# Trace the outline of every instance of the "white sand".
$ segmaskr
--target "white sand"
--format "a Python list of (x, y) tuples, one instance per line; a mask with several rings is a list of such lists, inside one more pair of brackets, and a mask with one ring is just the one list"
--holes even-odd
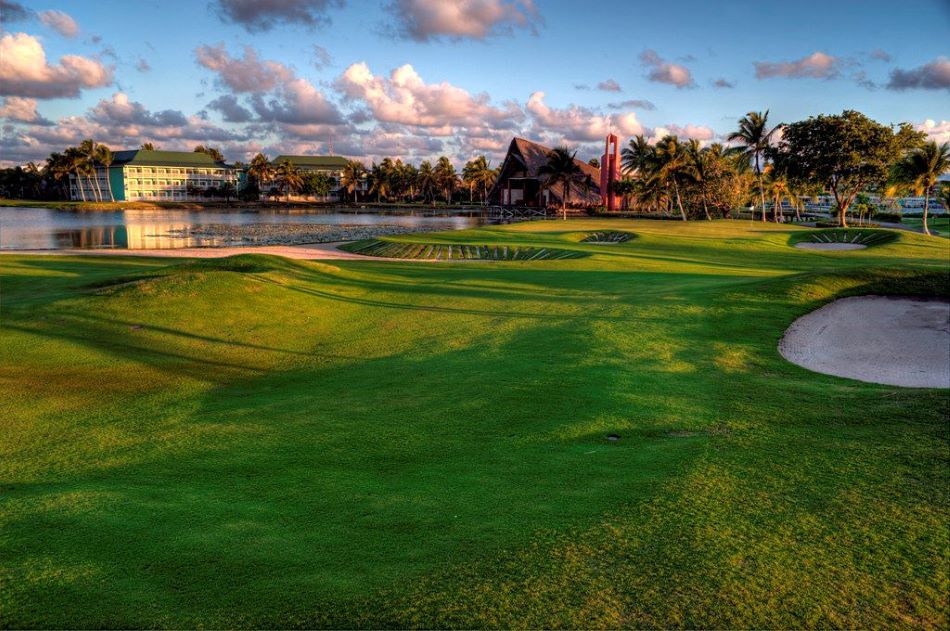
[(829, 251), (856, 250), (865, 249), (867, 246), (863, 244), (855, 243), (831, 243), (809, 242), (798, 242), (793, 246), (800, 249)]
[(840, 299), (798, 319), (789, 327), (779, 345), (779, 352), (790, 362), (817, 372), (869, 382), (907, 387), (950, 388), (950, 302), (942, 300), (866, 296)]

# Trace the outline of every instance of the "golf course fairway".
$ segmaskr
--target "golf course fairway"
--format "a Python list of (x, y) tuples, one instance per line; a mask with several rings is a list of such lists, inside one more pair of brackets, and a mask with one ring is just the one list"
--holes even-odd
[[(947, 628), (950, 583), (950, 401), (947, 390), (878, 385), (810, 372), (781, 358), (777, 343), (794, 320), (838, 298), (861, 295), (949, 296), (950, 240), (903, 231), (885, 244), (853, 251), (807, 251), (792, 246), (801, 228), (745, 221), (681, 222), (592, 220), (538, 222), (390, 238), (393, 242), (575, 251), (576, 259), (399, 261), (374, 260), (302, 261), (253, 254), (201, 261), (114, 256), (0, 256), (0, 625), (6, 628), (173, 627), (752, 627)], [(591, 232), (629, 232), (622, 243), (583, 242)]]

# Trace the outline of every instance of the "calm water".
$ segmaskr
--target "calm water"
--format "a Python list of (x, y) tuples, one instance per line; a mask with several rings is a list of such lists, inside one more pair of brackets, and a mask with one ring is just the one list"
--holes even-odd
[(362, 210), (342, 212), (330, 209), (310, 210), (261, 210), (198, 211), (176, 210), (129, 210), (113, 212), (79, 212), (34, 208), (0, 207), (0, 249), (66, 249), (75, 248), (160, 249), (217, 245), (214, 239), (191, 236), (168, 235), (169, 231), (183, 230), (209, 224), (260, 224), (271, 223), (356, 224), (363, 225), (386, 224), (443, 229), (462, 229), (482, 224), (485, 220), (475, 213), (439, 214), (433, 210), (387, 211)]

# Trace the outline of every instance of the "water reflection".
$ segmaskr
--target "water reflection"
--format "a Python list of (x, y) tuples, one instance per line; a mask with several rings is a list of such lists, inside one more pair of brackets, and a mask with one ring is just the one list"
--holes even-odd
[(485, 220), (477, 213), (438, 214), (433, 210), (415, 209), (411, 211), (376, 210), (370, 209), (356, 211), (290, 209), (286, 211), (262, 211), (238, 209), (232, 211), (130, 210), (115, 212), (75, 212), (39, 208), (9, 207), (0, 209), (0, 249), (39, 249), (102, 248), (138, 250), (145, 249), (170, 249), (186, 247), (216, 246), (221, 244), (219, 239), (183, 234), (189, 230), (208, 224), (248, 225), (253, 224), (306, 223), (336, 225), (345, 224), (369, 225), (392, 224), (413, 228), (462, 229), (482, 224)]

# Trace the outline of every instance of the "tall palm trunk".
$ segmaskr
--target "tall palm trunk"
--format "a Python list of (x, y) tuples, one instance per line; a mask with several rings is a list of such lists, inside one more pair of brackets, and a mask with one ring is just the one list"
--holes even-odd
[(79, 189), (81, 199), (84, 203), (86, 201), (84, 188), (82, 178), (82, 174), (77, 168), (76, 175), (76, 179), (77, 185)]
[(567, 206), (567, 199), (569, 192), (569, 183), (565, 181), (562, 185), (562, 199), (561, 203), (562, 209), (563, 220), (567, 220), (566, 204)]
[(109, 171), (108, 166), (105, 170), (107, 184), (111, 202), (115, 202), (114, 194), (111, 183), (111, 179), (109, 176)]
[(674, 177), (673, 181), (673, 185), (677, 203), (681, 214), (682, 219), (684, 222), (688, 220), (684, 209), (682, 204), (677, 182)]
[(92, 176), (95, 187), (97, 197), (97, 201), (102, 202), (102, 193), (101, 188), (99, 184), (98, 169), (97, 167), (93, 167)]
[(701, 194), (703, 206), (704, 213), (706, 219), (711, 221), (712, 218), (709, 212), (706, 198), (705, 185), (701, 186)]
[(922, 222), (922, 226), (925, 234), (931, 235), (928, 224), (929, 201), (930, 193), (930, 188), (929, 186), (924, 189), (925, 201)]

